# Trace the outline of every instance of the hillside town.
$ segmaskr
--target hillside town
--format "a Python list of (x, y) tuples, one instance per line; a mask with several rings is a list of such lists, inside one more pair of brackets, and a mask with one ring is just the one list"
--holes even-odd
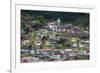
[(20, 21), (26, 26), (23, 30), (21, 27), (21, 60), (20, 58), (21, 62), (22, 63), (26, 63), (37, 62), (41, 62), (58, 61), (63, 61), (80, 60), (89, 60), (90, 56), (90, 52), (89, 47), (90, 44), (89, 39), (89, 27), (87, 26), (86, 28), (80, 27), (70, 23), (63, 23), (61, 19), (62, 18), (56, 18), (56, 20), (54, 20), (46, 22), (43, 24), (42, 25), (38, 23), (37, 25), (37, 20), (23, 21), (24, 20)]

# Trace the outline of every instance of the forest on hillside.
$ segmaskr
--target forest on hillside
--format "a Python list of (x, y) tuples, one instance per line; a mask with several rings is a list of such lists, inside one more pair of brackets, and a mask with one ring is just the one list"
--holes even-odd
[(71, 12), (58, 12), (54, 11), (56, 12), (52, 11), (42, 11), (28, 10), (21, 10), (21, 19), (26, 22), (32, 20), (38, 21), (37, 20), (42, 24), (42, 23), (46, 23), (52, 21), (56, 21), (58, 17), (59, 19), (60, 17), (61, 21), (62, 24), (67, 23), (71, 23), (71, 24), (83, 27), (89, 27), (89, 13), (85, 13)]

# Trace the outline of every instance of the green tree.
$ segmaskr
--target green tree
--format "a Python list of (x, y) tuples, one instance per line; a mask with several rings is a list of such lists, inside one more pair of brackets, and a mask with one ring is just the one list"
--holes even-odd
[(44, 24), (45, 22), (45, 20), (43, 16), (41, 15), (40, 15), (36, 17), (36, 22), (39, 24)]

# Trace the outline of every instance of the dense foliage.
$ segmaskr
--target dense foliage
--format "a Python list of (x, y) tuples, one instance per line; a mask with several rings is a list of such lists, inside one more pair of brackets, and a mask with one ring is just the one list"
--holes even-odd
[(26, 16), (27, 17), (23, 19), (26, 20), (35, 20), (38, 24), (43, 23), (45, 23), (51, 21), (56, 21), (58, 17), (59, 18), (60, 18), (63, 24), (66, 23), (70, 23), (76, 25), (85, 27), (83, 26), (89, 26), (89, 13), (85, 13), (71, 12), (60, 12), (46, 11), (39, 11), (25, 10), (21, 10), (21, 12), (22, 16)]

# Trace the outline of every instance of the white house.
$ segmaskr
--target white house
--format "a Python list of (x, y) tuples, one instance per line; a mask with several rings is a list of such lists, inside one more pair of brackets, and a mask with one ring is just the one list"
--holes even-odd
[(30, 40), (25, 40), (21, 43), (24, 45), (26, 45), (30, 43)]
[(46, 40), (45, 45), (50, 45), (50, 43), (51, 42), (47, 41)]
[(41, 40), (38, 40), (34, 42), (35, 45), (40, 46), (42, 44)]
[(74, 43), (73, 42), (72, 47), (78, 47), (78, 43)]
[(55, 26), (56, 22), (51, 22), (47, 23), (49, 28), (51, 29)]

